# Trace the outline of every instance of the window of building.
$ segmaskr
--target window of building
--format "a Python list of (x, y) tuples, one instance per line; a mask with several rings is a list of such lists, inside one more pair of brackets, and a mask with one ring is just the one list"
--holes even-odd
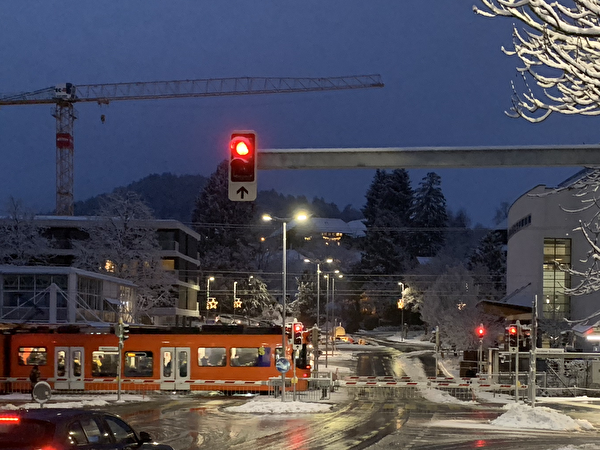
[(163, 259), (162, 262), (162, 267), (167, 271), (174, 271), (175, 269), (175, 260), (173, 259)]
[(570, 318), (570, 296), (564, 294), (564, 290), (571, 287), (571, 275), (559, 269), (558, 264), (569, 266), (571, 265), (571, 239), (564, 239), (544, 238), (544, 245), (543, 286), (543, 318), (551, 320), (561, 320), (565, 318)]
[(91, 309), (99, 311), (102, 310), (103, 303), (102, 290), (102, 281), (95, 279), (80, 276), (78, 279), (78, 293), (85, 305)]

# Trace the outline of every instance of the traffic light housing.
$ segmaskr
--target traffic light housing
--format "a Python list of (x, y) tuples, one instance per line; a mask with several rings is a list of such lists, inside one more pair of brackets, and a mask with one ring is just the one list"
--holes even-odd
[(229, 199), (233, 201), (252, 201), (256, 199), (257, 189), (256, 183), (257, 179), (256, 175), (257, 171), (257, 139), (255, 131), (234, 131), (231, 135), (229, 143)]
[(476, 332), (477, 336), (479, 339), (483, 339), (485, 335), (485, 329), (482, 323), (477, 327)]
[(299, 322), (293, 322), (292, 326), (293, 340), (293, 344), (295, 349), (301, 348), (302, 344), (302, 340), (303, 324)]
[(516, 351), (517, 349), (518, 333), (518, 327), (515, 325), (511, 325), (506, 328), (507, 332), (507, 340), (508, 346), (510, 351)]
[(123, 341), (128, 339), (129, 337), (129, 324), (124, 324), (126, 323), (122, 324), (122, 339)]

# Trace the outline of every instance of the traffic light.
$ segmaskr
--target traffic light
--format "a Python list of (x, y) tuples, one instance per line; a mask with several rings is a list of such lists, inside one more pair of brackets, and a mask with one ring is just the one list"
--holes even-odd
[(479, 339), (483, 339), (485, 334), (485, 329), (482, 323), (477, 327), (476, 332), (477, 336)]
[(510, 351), (516, 351), (517, 349), (518, 331), (518, 327), (515, 325), (510, 325), (507, 329), (507, 340), (508, 346)]
[(302, 340), (303, 324), (299, 322), (294, 322), (292, 326), (293, 336), (293, 344), (295, 349), (300, 348), (302, 344)]
[(129, 324), (122, 324), (122, 339), (123, 341), (128, 339), (129, 337)]
[(257, 145), (256, 133), (252, 131), (237, 131), (232, 133), (229, 144), (229, 151), (230, 155), (229, 166), (229, 199), (235, 201), (251, 201), (256, 199)]

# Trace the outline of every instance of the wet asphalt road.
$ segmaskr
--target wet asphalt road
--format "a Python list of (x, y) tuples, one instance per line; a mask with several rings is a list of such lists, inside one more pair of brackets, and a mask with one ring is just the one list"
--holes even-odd
[[(359, 395), (335, 406), (330, 413), (285, 415), (229, 413), (224, 408), (241, 404), (247, 400), (228, 397), (165, 397), (160, 401), (134, 405), (123, 404), (110, 409), (121, 415), (139, 430), (149, 431), (157, 441), (171, 444), (176, 450), (217, 449), (261, 450), (290, 449), (340, 450), (345, 449), (362, 450), (399, 449), (462, 450), (478, 448), (501, 449), (553, 450), (568, 445), (582, 445), (600, 441), (600, 435), (595, 432), (576, 433), (512, 430), (500, 430), (489, 427), (475, 427), (469, 424), (484, 424), (502, 413), (501, 409), (475, 405), (437, 404), (418, 398), (364, 398)], [(362, 376), (403, 376), (395, 360), (402, 352), (402, 343), (391, 346), (357, 353), (356, 374)], [(435, 360), (432, 354), (420, 356), (428, 376), (434, 375)], [(451, 419), (461, 426), (448, 426)]]

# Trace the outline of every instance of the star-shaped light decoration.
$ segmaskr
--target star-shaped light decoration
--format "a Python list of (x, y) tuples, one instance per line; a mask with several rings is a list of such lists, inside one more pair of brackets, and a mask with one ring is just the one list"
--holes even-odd
[(242, 307), (242, 303), (240, 298), (236, 298), (234, 301), (233, 306), (236, 309), (238, 309)]
[(218, 301), (213, 297), (214, 298), (209, 298), (209, 300), (207, 302), (207, 309), (216, 309), (218, 304)]

